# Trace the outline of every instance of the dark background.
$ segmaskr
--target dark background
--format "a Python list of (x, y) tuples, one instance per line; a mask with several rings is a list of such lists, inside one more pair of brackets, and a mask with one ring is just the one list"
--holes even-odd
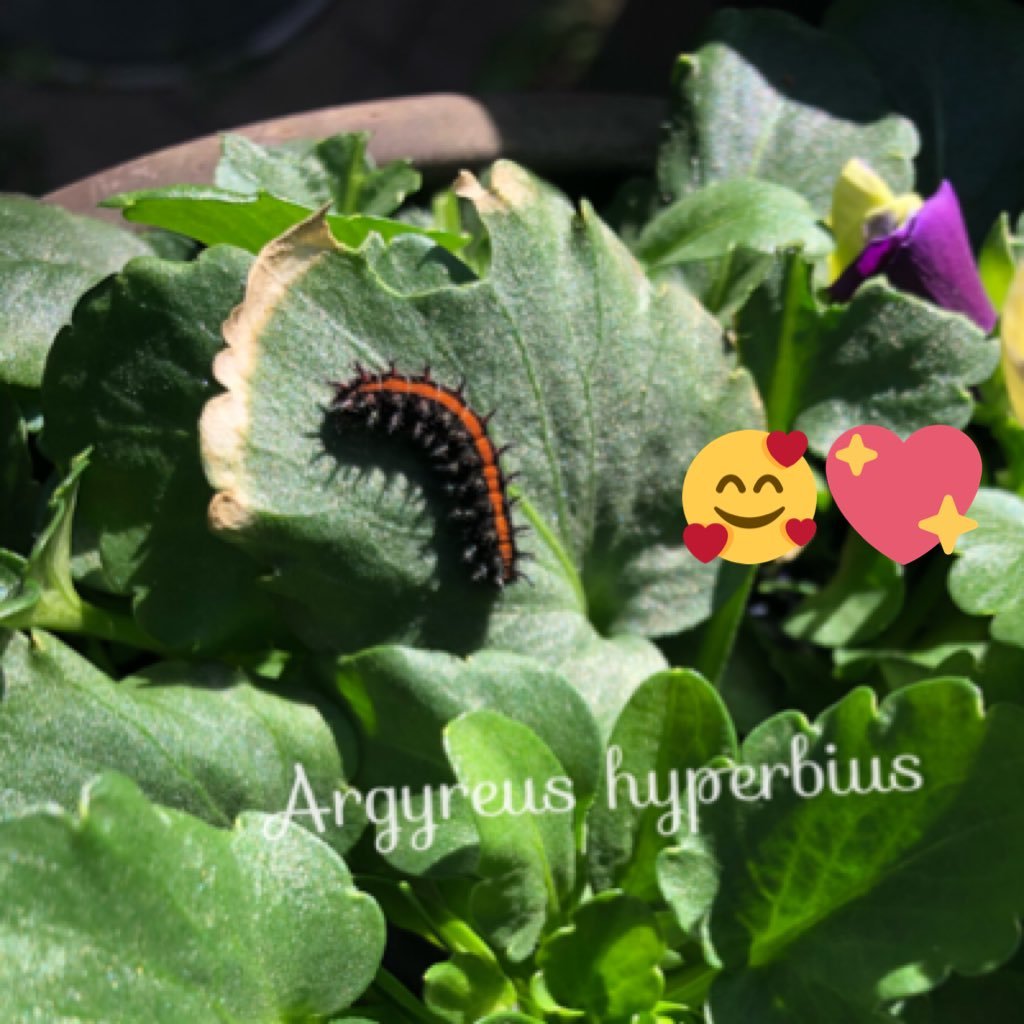
[(717, 3), (712, 0), (481, 0), (149, 0), (0, 0), (0, 189), (40, 194), (154, 149), (262, 119), (360, 100), (443, 91), (482, 93), (546, 90), (664, 94), (675, 55), (696, 45), (708, 16), (722, 6), (781, 6), (816, 23), (828, 2)]

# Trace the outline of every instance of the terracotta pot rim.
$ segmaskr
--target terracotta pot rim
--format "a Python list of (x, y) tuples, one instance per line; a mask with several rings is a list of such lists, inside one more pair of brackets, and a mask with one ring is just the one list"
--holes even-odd
[[(441, 93), (335, 106), (249, 124), (233, 130), (261, 143), (278, 143), (303, 138), (316, 138), (342, 131), (370, 131), (370, 151), (379, 163), (408, 156), (433, 182), (506, 156), (545, 174), (631, 174), (652, 166), (666, 105), (661, 98), (613, 94), (514, 94), (479, 97)], [(219, 153), (219, 134), (212, 134), (138, 157), (49, 193), (44, 199), (74, 212), (120, 220), (117, 211), (97, 210), (96, 203), (116, 193), (183, 183), (210, 183)]]

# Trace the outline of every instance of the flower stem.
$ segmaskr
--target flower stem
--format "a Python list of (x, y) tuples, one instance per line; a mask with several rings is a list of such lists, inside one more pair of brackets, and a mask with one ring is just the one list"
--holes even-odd
[(388, 1002), (424, 1024), (438, 1024), (439, 1019), (393, 975), (382, 966), (378, 971), (372, 986)]
[(470, 953), (495, 966), (500, 967), (492, 949), (466, 922), (452, 914), (437, 891), (428, 882), (415, 887), (406, 880), (399, 883), (400, 890), (429, 925), (441, 941), (450, 951)]
[(774, 371), (765, 403), (768, 430), (790, 430), (796, 416), (800, 390), (804, 376), (804, 359), (799, 347), (799, 328), (802, 299), (807, 287), (806, 271), (800, 260), (790, 255), (784, 262), (782, 297), (783, 304)]
[(715, 685), (719, 683), (728, 664), (756, 575), (756, 566), (745, 566), (735, 570), (730, 568), (724, 571), (735, 571), (741, 574), (740, 581), (731, 595), (704, 626), (693, 667)]
[(73, 602), (62, 600), (48, 600), (45, 594), (43, 599), (36, 605), (4, 623), (5, 628), (18, 629), (40, 629), (92, 637), (133, 647), (159, 654), (166, 654), (166, 649), (141, 629), (130, 615), (100, 608), (76, 597)]

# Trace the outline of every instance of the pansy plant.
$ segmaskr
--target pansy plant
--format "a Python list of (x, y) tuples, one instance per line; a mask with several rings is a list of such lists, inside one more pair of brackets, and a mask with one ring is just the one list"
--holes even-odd
[[(997, 306), (1010, 370), (1019, 367), (1024, 286), (1008, 227), (984, 248), (985, 294), (968, 239), (985, 237), (995, 200), (1014, 218), (1024, 197), (1012, 133), (989, 131), (981, 148), (952, 98), (986, 75), (995, 40), (1024, 53), (1018, 14), (1004, 3), (839, 3), (820, 30), (773, 11), (724, 12), (672, 74), (669, 119), (649, 173), (604, 210), (508, 160), (464, 174), (433, 198), (407, 161), (376, 167), (360, 134), (271, 149), (229, 138), (214, 185), (149, 190), (109, 200), (146, 231), (130, 235), (19, 197), (0, 203), (0, 659), (0, 1019), (414, 1024), (939, 1024), (1018, 1021), (1024, 983), (1018, 924), (1024, 909), (1024, 440), (998, 376)], [(698, 564), (683, 548), (680, 485), (689, 462), (713, 437), (742, 428), (805, 432), (813, 470), (843, 430), (876, 422), (904, 436), (935, 422), (967, 430), (984, 456), (985, 481), (954, 559), (937, 550), (905, 568), (866, 548), (820, 489), (815, 540), (783, 561), (755, 568)], [(509, 511), (531, 582), (473, 583), (455, 513), (473, 515), (472, 493), (449, 497), (437, 469)], [(357, 429), (330, 410), (340, 382), (387, 372), (387, 423), (367, 404)], [(939, 48), (963, 40), (963, 60), (929, 63), (929, 103), (905, 72), (920, 58), (919, 33)], [(438, 402), (403, 423), (405, 375)], [(1003, 62), (1001, 88), (1021, 96), (1019, 63)], [(510, 473), (499, 487), (485, 424)]]

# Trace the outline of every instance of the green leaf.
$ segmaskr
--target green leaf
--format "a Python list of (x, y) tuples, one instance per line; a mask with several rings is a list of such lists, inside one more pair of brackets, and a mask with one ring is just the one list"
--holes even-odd
[[(749, 774), (724, 776), (722, 798), (702, 804), (697, 826), (718, 863), (719, 883), (706, 926), (709, 956), (724, 968), (711, 989), (710, 1009), (717, 1024), (767, 1024), (816, 1019), (860, 1021), (873, 1019), (883, 1003), (929, 990), (953, 970), (967, 974), (989, 970), (1009, 957), (1020, 939), (1016, 921), (1024, 905), (1024, 816), (1018, 795), (1024, 780), (1024, 710), (1005, 704), (984, 714), (977, 690), (961, 680), (920, 683), (890, 696), (879, 709), (870, 690), (856, 690), (812, 724), (792, 712), (770, 719), (746, 739), (741, 763)], [(663, 855), (661, 870), (667, 897), (687, 878), (688, 856), (682, 852)], [(729, 786), (746, 793), (743, 801), (732, 797)], [(856, 950), (856, 955), (836, 956), (841, 949)], [(790, 769), (779, 781), (779, 765)]]
[(978, 242), (1002, 210), (1019, 210), (1024, 200), (1024, 186), (1018, 169), (1024, 159), (1024, 145), (1015, 127), (1024, 119), (1024, 101), (1020, 56), (1024, 46), (1024, 13), (1015, 5), (997, 0), (904, 0), (896, 5), (885, 0), (845, 0), (830, 7), (826, 20), (828, 27), (859, 47), (872, 62), (897, 109), (911, 117), (921, 134), (922, 144), (918, 165), (922, 193), (931, 192), (944, 178), (954, 182), (973, 237)]
[(480, 839), (479, 883), (474, 888), (470, 907), (474, 921), (490, 942), (514, 963), (526, 959), (536, 946), (547, 921), (560, 913), (575, 881), (575, 850), (571, 782), (551, 750), (527, 727), (494, 712), (482, 710), (465, 714), (445, 728), (444, 744), (458, 781), (466, 787)]
[(222, 158), (215, 172), (215, 184), (223, 189), (246, 194), (266, 193), (308, 208), (317, 208), (331, 201), (340, 214), (361, 213), (385, 217), (394, 212), (408, 195), (420, 189), (421, 177), (408, 161), (395, 161), (378, 169), (366, 151), (369, 138), (368, 132), (335, 135), (317, 143), (299, 142), (277, 147), (264, 147), (240, 135), (227, 134), (222, 137)]
[(214, 389), (209, 366), (221, 343), (220, 325), (241, 297), (248, 256), (235, 250), (219, 247), (186, 264), (150, 259), (135, 261), (120, 275), (99, 286), (79, 305), (72, 326), (61, 334), (51, 354), (43, 387), (45, 449), (57, 460), (65, 463), (91, 444), (90, 467), (79, 492), (79, 514), (95, 532), (106, 579), (122, 593), (132, 593), (139, 625), (168, 647), (179, 650), (211, 649), (231, 645), (267, 644), (272, 635), (270, 599), (258, 585), (259, 567), (211, 534), (205, 514), (211, 493), (200, 466), (197, 435), (199, 412)]
[(808, 256), (822, 256), (832, 248), (832, 237), (819, 225), (817, 216), (804, 198), (790, 189), (753, 178), (738, 178), (716, 183), (684, 196), (654, 215), (631, 247), (657, 279), (664, 279), (666, 269), (670, 267), (707, 308), (724, 322), (736, 313), (759, 283), (772, 271), (776, 250), (791, 245), (801, 247)]
[(1024, 571), (1024, 499), (1008, 492), (982, 487), (970, 508), (970, 516), (978, 522), (978, 527), (960, 538), (957, 545), (958, 558), (949, 575), (949, 592), (955, 603), (968, 614), (995, 616), (990, 626), (993, 637), (1005, 643), (1024, 646), (1024, 593), (1019, 585), (1020, 573)]
[[(117, 683), (52, 636), (37, 632), (30, 637), (7, 633), (0, 645), (0, 764), (5, 765), (0, 790), (0, 814), (47, 800), (74, 807), (80, 787), (93, 776), (111, 770), (131, 776), (152, 800), (188, 812), (216, 825), (227, 826), (244, 810), (285, 811), (296, 778), (295, 765), (300, 763), (314, 790), (323, 794), (343, 788), (355, 772), (355, 739), (348, 724), (335, 712), (304, 702), (302, 690), (292, 689), (288, 699), (254, 688), (241, 671), (216, 664), (159, 663)], [(358, 819), (345, 829), (328, 828), (324, 839), (342, 852), (351, 845), (363, 823)]]
[(792, 17), (776, 11), (723, 11), (716, 16), (709, 30), (711, 40), (693, 55), (680, 58), (673, 81), (671, 119), (657, 165), (659, 192), (671, 201), (708, 185), (736, 178), (762, 178), (802, 194), (820, 218), (830, 210), (833, 185), (845, 163), (854, 156), (866, 160), (898, 192), (908, 191), (913, 181), (911, 161), (918, 144), (912, 123), (890, 112), (881, 87), (871, 70), (851, 49)]
[(786, 618), (783, 628), (787, 634), (798, 639), (829, 647), (845, 647), (865, 643), (877, 637), (898, 615), (903, 605), (905, 592), (902, 567), (872, 548), (855, 533), (850, 530), (841, 550), (836, 574), (816, 593), (808, 597)]
[[(210, 516), (218, 532), (273, 568), (275, 589), (297, 602), (296, 627), (312, 643), (352, 649), (383, 639), (463, 651), (487, 645), (537, 654), (556, 664), (576, 662), (589, 650), (624, 653), (628, 643), (596, 641), (584, 613), (603, 635), (671, 632), (705, 617), (714, 603), (717, 568), (697, 565), (681, 545), (678, 494), (681, 469), (709, 439), (737, 426), (757, 426), (761, 414), (748, 379), (722, 350), (720, 328), (680, 287), (652, 287), (630, 255), (586, 206), (576, 216), (564, 198), (511, 163), (498, 163), (486, 188), (467, 176), (459, 186), (488, 226), (492, 255), (488, 278), (467, 284), (431, 282), (398, 294), (383, 281), (384, 250), (373, 238), (359, 254), (340, 250), (322, 224), (312, 219), (263, 251), (250, 280), (245, 302), (226, 330), (230, 345), (215, 369), (229, 391), (206, 406), (201, 427), (207, 473), (217, 489)], [(355, 358), (379, 368), (392, 358), (408, 373), (430, 364), (436, 379), (453, 386), (465, 374), (468, 398), (481, 412), (497, 406), (493, 436), (519, 446), (507, 467), (522, 472), (521, 490), (530, 503), (515, 521), (531, 526), (522, 546), (538, 560), (529, 570), (535, 586), (514, 586), (498, 597), (470, 583), (453, 530), (434, 523), (449, 508), (424, 460), (385, 437), (336, 432), (323, 416), (332, 381), (349, 377)], [(420, 239), (401, 248), (403, 267), (430, 259)], [(615, 686), (611, 668), (603, 687)]]
[(150, 805), (127, 779), (108, 775), (85, 790), (77, 816), (53, 807), (0, 821), (0, 967), (0, 1006), (6, 1019), (74, 1019), (253, 1024), (308, 1020), (339, 1011), (353, 1002), (373, 979), (384, 947), (385, 921), (371, 898), (357, 891), (341, 858), (305, 831), (291, 827), (276, 843), (263, 838), (264, 817), (246, 814), (232, 831), (217, 830), (186, 815)]
[(70, 213), (25, 197), (0, 194), (0, 291), (4, 298), (0, 313), (0, 382), (28, 388), (38, 388), (49, 348), (60, 328), (69, 321), (76, 302), (91, 287), (120, 268), (131, 258), (151, 252), (141, 240), (105, 223)]
[(814, 298), (810, 283), (811, 268), (794, 253), (781, 258), (774, 273), (756, 290), (737, 318), (741, 358), (755, 376), (766, 404), (769, 429), (804, 430), (814, 451), (824, 455), (837, 436), (849, 427), (867, 422), (885, 426), (904, 437), (924, 426), (940, 422), (963, 428), (969, 422), (973, 404), (968, 388), (989, 378), (999, 358), (998, 342), (986, 338), (971, 321), (874, 281), (861, 288), (848, 305), (821, 307)]
[(72, 628), (82, 625), (83, 605), (75, 590), (70, 568), (71, 528), (80, 477), (88, 465), (88, 456), (84, 454), (74, 459), (68, 476), (55, 488), (48, 504), (50, 519), (35, 543), (28, 559), (9, 557), (6, 561), (8, 569), (18, 571), (18, 585), (9, 589), (0, 605), (0, 625), (14, 629), (48, 620), (61, 627)]
[(655, 675), (634, 692), (613, 729), (597, 799), (588, 817), (588, 862), (592, 884), (598, 890), (617, 887), (651, 903), (660, 900), (655, 870), (658, 851), (674, 842), (680, 826), (672, 820), (671, 799), (675, 777), (677, 803), (689, 769), (697, 769), (719, 755), (735, 755), (736, 739), (732, 724), (719, 696), (701, 676), (686, 670), (672, 670)]
[(329, 186), (336, 208), (343, 213), (359, 212), (384, 216), (392, 214), (408, 196), (420, 189), (421, 177), (409, 160), (394, 161), (379, 168), (367, 152), (370, 134), (365, 131), (331, 136), (316, 145), (315, 152), (327, 172)]
[(701, 262), (680, 264), (652, 274), (656, 281), (674, 274), (699, 301), (723, 323), (731, 327), (733, 318), (755, 289), (772, 271), (775, 263), (774, 257), (743, 248), (736, 248), (728, 256)]
[(55, 487), (49, 502), (50, 519), (36, 540), (27, 560), (8, 552), (0, 552), (6, 572), (11, 577), (0, 595), (0, 624), (10, 629), (38, 627), (85, 633), (154, 650), (154, 643), (137, 625), (132, 618), (117, 611), (100, 608), (81, 599), (76, 590), (72, 574), (72, 527), (80, 479), (88, 465), (88, 455), (84, 453), (72, 460), (69, 475)]
[[(403, 648), (377, 648), (340, 661), (335, 682), (360, 729), (364, 756), (356, 782), (364, 793), (376, 788), (410, 789), (418, 817), (424, 813), (425, 787), (455, 782), (442, 742), (443, 729), (463, 713), (479, 710), (495, 711), (529, 728), (550, 749), (572, 781), (577, 803), (585, 806), (596, 790), (601, 754), (599, 733), (583, 699), (561, 676), (533, 660), (515, 655), (485, 652), (466, 660), (439, 653)], [(418, 828), (403, 834), (388, 860), (406, 873), (470, 874), (477, 858), (477, 835), (467, 808), (450, 823), (442, 822), (437, 793), (431, 799), (438, 834), (419, 849), (412, 841)]]
[(825, 255), (832, 247), (831, 236), (819, 226), (818, 218), (805, 198), (788, 188), (752, 178), (737, 178), (716, 183), (684, 196), (658, 213), (642, 232), (633, 247), (637, 257), (650, 268), (709, 260), (728, 255), (738, 248), (764, 254), (773, 254), (782, 247), (802, 246), (807, 255)]
[(33, 608), (39, 603), (40, 595), (38, 587), (27, 580), (27, 560), (12, 552), (0, 550), (0, 621), (7, 623), (23, 616), (31, 617)]
[(1019, 1018), (1021, 1006), (1024, 1002), (1024, 974), (1018, 970), (1003, 970), (976, 978), (953, 977), (930, 995), (909, 1001), (901, 1018), (909, 1024), (1014, 1024)]
[(599, 894), (576, 910), (570, 925), (549, 937), (539, 951), (537, 959), (548, 991), (561, 1006), (585, 1011), (588, 1018), (603, 1021), (629, 1020), (635, 1014), (652, 1010), (662, 995), (664, 981), (659, 965), (666, 948), (652, 910), (640, 900), (610, 889)]
[(33, 469), (28, 444), (28, 434), (19, 407), (8, 389), (0, 385), (0, 548), (23, 552), (28, 550), (36, 498), (37, 487), (33, 479)]
[[(102, 205), (121, 210), (126, 220), (166, 229), (197, 240), (208, 246), (220, 244), (233, 245), (253, 253), (310, 215), (312, 207), (288, 201), (261, 191), (254, 194), (243, 194), (211, 186), (179, 185), (167, 188), (124, 193), (106, 200)], [(466, 243), (461, 236), (424, 228), (379, 216), (354, 214), (327, 216), (326, 220), (336, 240), (351, 248), (358, 248), (373, 231), (388, 241), (403, 234), (414, 234), (426, 237), (455, 252)]]
[(433, 1013), (450, 1024), (473, 1024), (495, 1011), (514, 1009), (516, 1005), (516, 992), (508, 980), (494, 963), (463, 953), (457, 953), (449, 960), (432, 966), (424, 973), (424, 1002)]

